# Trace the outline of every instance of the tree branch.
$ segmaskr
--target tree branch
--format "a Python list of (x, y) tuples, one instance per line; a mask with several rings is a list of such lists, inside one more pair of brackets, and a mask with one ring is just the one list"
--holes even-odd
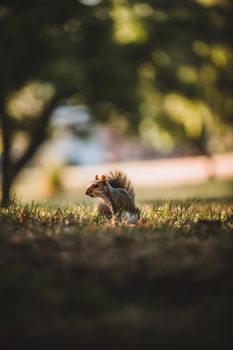
[(42, 113), (40, 117), (40, 122), (39, 126), (31, 136), (31, 141), (28, 147), (20, 159), (17, 160), (12, 166), (13, 174), (13, 178), (15, 178), (21, 170), (28, 162), (34, 155), (37, 150), (39, 147), (45, 140), (47, 136), (47, 129), (51, 116), (52, 113), (59, 101), (63, 99), (68, 96), (55, 96), (50, 102), (47, 106)]

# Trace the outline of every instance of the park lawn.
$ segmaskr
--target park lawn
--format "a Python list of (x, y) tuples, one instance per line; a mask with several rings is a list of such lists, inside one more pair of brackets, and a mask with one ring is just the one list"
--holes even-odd
[(110, 222), (98, 217), (93, 208), (79, 205), (60, 209), (37, 206), (33, 203), (22, 205), (16, 201), (7, 209), (0, 209), (0, 338), (3, 349), (12, 347), (16, 344), (25, 348), (88, 349), (163, 349), (172, 348), (189, 349), (226, 348), (232, 339), (233, 301), (233, 213), (231, 201), (216, 201), (154, 202), (140, 206), (142, 214), (140, 221), (134, 225), (123, 222)]
[[(141, 203), (158, 201), (163, 202), (173, 200), (186, 201), (187, 198), (191, 199), (196, 198), (209, 199), (219, 199), (224, 198), (229, 200), (232, 198), (233, 192), (232, 179), (225, 179), (219, 180), (210, 180), (206, 182), (200, 183), (178, 185), (164, 186), (150, 186), (136, 187), (135, 192), (137, 201)], [(54, 190), (46, 201), (40, 200), (43, 205), (48, 205), (64, 207), (71, 203), (73, 204), (82, 203), (89, 205), (96, 201), (85, 195), (83, 186), (79, 188), (75, 188), (68, 190), (59, 188)], [(25, 196), (30, 198), (34, 191), (35, 190), (30, 189), (30, 195)], [(22, 193), (22, 199), (26, 198)]]

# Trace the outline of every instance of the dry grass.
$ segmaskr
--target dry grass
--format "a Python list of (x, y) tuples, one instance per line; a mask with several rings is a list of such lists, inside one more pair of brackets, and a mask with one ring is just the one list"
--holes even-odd
[(109, 222), (98, 217), (93, 208), (77, 206), (60, 209), (44, 208), (34, 204), (22, 205), (15, 201), (8, 209), (1, 209), (0, 214), (0, 280), (1, 310), (0, 314), (1, 326), (0, 330), (1, 340), (10, 346), (16, 339), (19, 344), (29, 348), (53, 347), (62, 348), (89, 349), (101, 348), (114, 349), (169, 348), (175, 344), (181, 348), (205, 348), (209, 346), (223, 348), (232, 339), (231, 324), (233, 314), (232, 301), (233, 285), (232, 280), (233, 266), (232, 205), (223, 201), (213, 202), (155, 203), (142, 206), (142, 217), (136, 225), (130, 225), (125, 222)]

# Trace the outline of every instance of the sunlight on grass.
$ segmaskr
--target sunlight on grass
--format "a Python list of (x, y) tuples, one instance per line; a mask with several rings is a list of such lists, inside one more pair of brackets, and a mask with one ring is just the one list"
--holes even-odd
[(38, 230), (44, 229), (44, 235), (47, 229), (51, 234), (51, 229), (56, 231), (59, 226), (61, 233), (65, 230), (74, 227), (78, 228), (83, 227), (93, 227), (94, 231), (98, 232), (98, 225), (106, 225), (107, 228), (116, 227), (123, 225), (125, 229), (133, 227), (136, 231), (141, 229), (157, 227), (165, 224), (175, 230), (180, 227), (186, 228), (194, 224), (200, 220), (219, 220), (219, 224), (227, 224), (229, 227), (233, 211), (229, 202), (219, 201), (208, 202), (197, 200), (192, 200), (184, 202), (168, 202), (162, 205), (158, 203), (146, 204), (141, 205), (141, 218), (138, 223), (133, 225), (129, 224), (123, 220), (119, 220), (115, 222), (106, 219), (98, 215), (95, 208), (85, 205), (78, 205), (73, 206), (67, 205), (61, 208), (52, 206), (42, 206), (34, 202), (27, 204), (22, 204), (15, 199), (7, 209), (0, 209), (0, 219), (2, 224), (13, 225), (22, 225), (22, 227), (18, 226), (19, 230), (27, 228)]
[[(227, 315), (232, 303), (231, 287), (232, 275), (232, 249), (233, 209), (231, 203), (223, 200), (207, 202), (203, 201), (170, 202), (145, 204), (141, 206), (141, 217), (137, 224), (128, 224), (124, 221), (108, 221), (98, 216), (92, 207), (78, 204), (61, 208), (57, 207), (40, 206), (34, 202), (23, 205), (15, 199), (7, 209), (0, 209), (0, 241), (1, 271), (0, 288), (3, 298), (0, 317), (2, 334), (12, 337), (17, 329), (22, 338), (25, 333), (34, 346), (39, 341), (46, 344), (50, 339), (60, 349), (60, 339), (74, 338), (79, 345), (88, 345), (73, 347), (91, 349), (98, 339), (103, 343), (113, 344), (113, 334), (117, 328), (116, 338), (124, 333), (124, 341), (139, 342), (140, 346), (134, 346), (135, 349), (142, 349), (150, 334), (153, 340), (155, 323), (159, 332), (153, 344), (163, 344), (165, 330), (170, 344), (170, 338), (184, 342), (184, 333), (195, 342), (197, 325), (204, 319), (204, 324), (212, 324), (213, 318), (217, 323), (214, 339), (215, 344), (228, 336), (229, 320), (221, 315)], [(205, 340), (206, 332), (205, 327), (200, 327), (201, 338)], [(166, 320), (176, 320), (170, 328)], [(135, 332), (135, 326), (139, 333), (139, 338)], [(62, 338), (57, 336), (57, 329)]]

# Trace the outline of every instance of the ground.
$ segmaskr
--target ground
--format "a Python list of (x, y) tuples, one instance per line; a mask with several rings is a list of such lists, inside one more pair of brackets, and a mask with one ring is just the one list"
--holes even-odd
[(164, 349), (173, 348), (188, 349), (227, 348), (232, 340), (233, 302), (233, 235), (232, 204), (231, 200), (205, 201), (190, 201), (183, 202), (156, 202), (143, 205), (141, 219), (137, 224), (131, 225), (124, 222), (109, 222), (98, 217), (93, 208), (78, 205), (61, 209), (43, 208), (34, 204), (22, 205), (16, 201), (7, 209), (0, 209), (0, 301), (0, 340), (3, 345), (2, 349), (20, 347), (36, 349), (42, 348), (71, 349)]

